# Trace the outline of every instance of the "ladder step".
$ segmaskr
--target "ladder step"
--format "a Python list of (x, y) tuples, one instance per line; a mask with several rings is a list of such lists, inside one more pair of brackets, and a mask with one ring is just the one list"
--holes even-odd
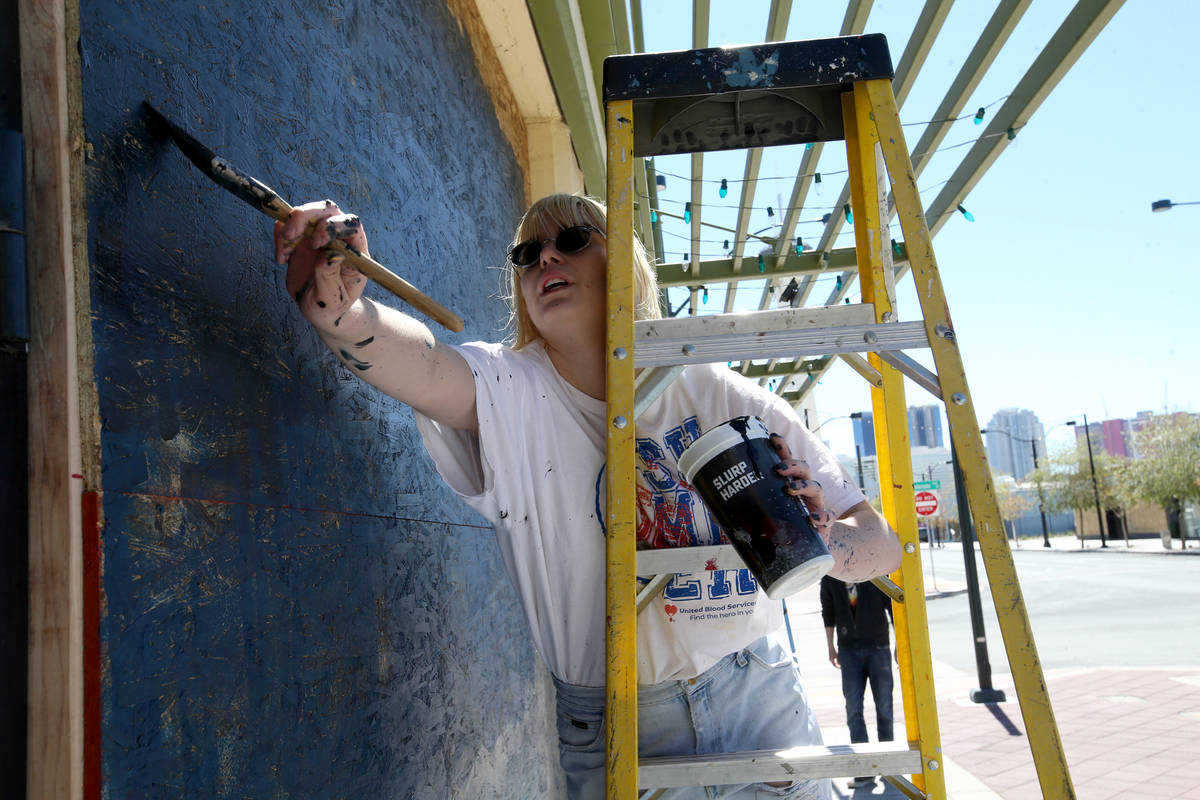
[(904, 742), (891, 743), (809, 746), (780, 751), (769, 750), (690, 756), (644, 758), (639, 760), (639, 785), (641, 789), (715, 785), (873, 775), (891, 776), (921, 773), (921, 756), (919, 750), (910, 749)]
[(746, 568), (745, 563), (730, 544), (638, 550), (636, 573), (641, 576), (697, 572), (712, 570), (734, 570)]
[(872, 307), (857, 304), (808, 308), (787, 308), (764, 311), (635, 321), (634, 367), (740, 361), (927, 347), (929, 342), (922, 321), (875, 324)]

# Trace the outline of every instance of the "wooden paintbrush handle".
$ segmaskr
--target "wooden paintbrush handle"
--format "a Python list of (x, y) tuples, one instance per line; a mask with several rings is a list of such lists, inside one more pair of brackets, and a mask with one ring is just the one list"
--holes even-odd
[(348, 263), (395, 295), (448, 329), (459, 333), (465, 328), (461, 318), (439, 303), (426, 295), (415, 287), (368, 256), (347, 245), (341, 240), (335, 238), (331, 241), (329, 248), (344, 255)]

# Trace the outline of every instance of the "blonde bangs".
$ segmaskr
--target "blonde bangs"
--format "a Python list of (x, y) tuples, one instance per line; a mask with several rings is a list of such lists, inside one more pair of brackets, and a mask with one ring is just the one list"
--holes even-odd
[[(561, 193), (548, 196), (534, 203), (519, 222), (511, 246), (535, 238), (544, 239), (555, 235), (564, 228), (580, 225), (587, 225), (598, 229), (607, 237), (607, 222), (605, 205), (591, 197)], [(650, 264), (640, 239), (635, 234), (633, 241), (635, 289), (635, 318), (640, 319), (660, 318), (661, 314), (656, 272)], [(516, 268), (508, 264), (508, 293), (505, 298), (510, 306), (509, 325), (511, 329), (510, 344), (516, 350), (541, 337), (526, 310), (520, 287), (520, 278)]]

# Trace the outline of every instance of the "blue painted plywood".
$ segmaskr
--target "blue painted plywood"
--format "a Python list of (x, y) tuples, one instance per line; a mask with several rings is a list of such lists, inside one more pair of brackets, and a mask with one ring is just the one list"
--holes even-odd
[(91, 295), (103, 486), (103, 763), (105, 797), (544, 797), (560, 792), (549, 692), (489, 529), (438, 482), (407, 409), (358, 382), (321, 345), (284, 291), (282, 271), (271, 261), (269, 221), (202, 177), (175, 149), (147, 134), (139, 105), (149, 100), (216, 151), (296, 202), (330, 197), (365, 217), (375, 257), (465, 317), (465, 334), (436, 333), (450, 341), (497, 338), (504, 314), (494, 296), (507, 239), (521, 211), (523, 179), (476, 73), (469, 44), (442, 2), (280, 4), (85, 2), (81, 13)]

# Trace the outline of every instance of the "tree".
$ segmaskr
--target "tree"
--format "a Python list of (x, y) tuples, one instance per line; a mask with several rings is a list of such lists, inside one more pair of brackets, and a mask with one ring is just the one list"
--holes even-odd
[(1137, 497), (1161, 505), (1166, 513), (1171, 535), (1182, 539), (1181, 514), (1185, 501), (1200, 501), (1200, 416), (1180, 413), (1153, 416), (1145, 426), (1134, 433), (1134, 442), (1138, 457), (1130, 466), (1125, 475), (1133, 492)]
[(1045, 507), (1049, 511), (1077, 510), (1083, 513), (1094, 512), (1098, 488), (1101, 506), (1108, 509), (1122, 509), (1130, 500), (1130, 488), (1126, 473), (1126, 459), (1100, 451), (1094, 453), (1095, 475), (1095, 487), (1093, 486), (1092, 467), (1086, 447), (1079, 444), (1054, 451), (1028, 480), (1036, 484), (1040, 481), (1043, 487)]
[(1010, 476), (997, 476), (993, 473), (993, 483), (998, 504), (1003, 520), (1012, 527), (1013, 538), (1016, 539), (1015, 520), (1035, 506), (1025, 492), (1021, 491), (1016, 482)]

